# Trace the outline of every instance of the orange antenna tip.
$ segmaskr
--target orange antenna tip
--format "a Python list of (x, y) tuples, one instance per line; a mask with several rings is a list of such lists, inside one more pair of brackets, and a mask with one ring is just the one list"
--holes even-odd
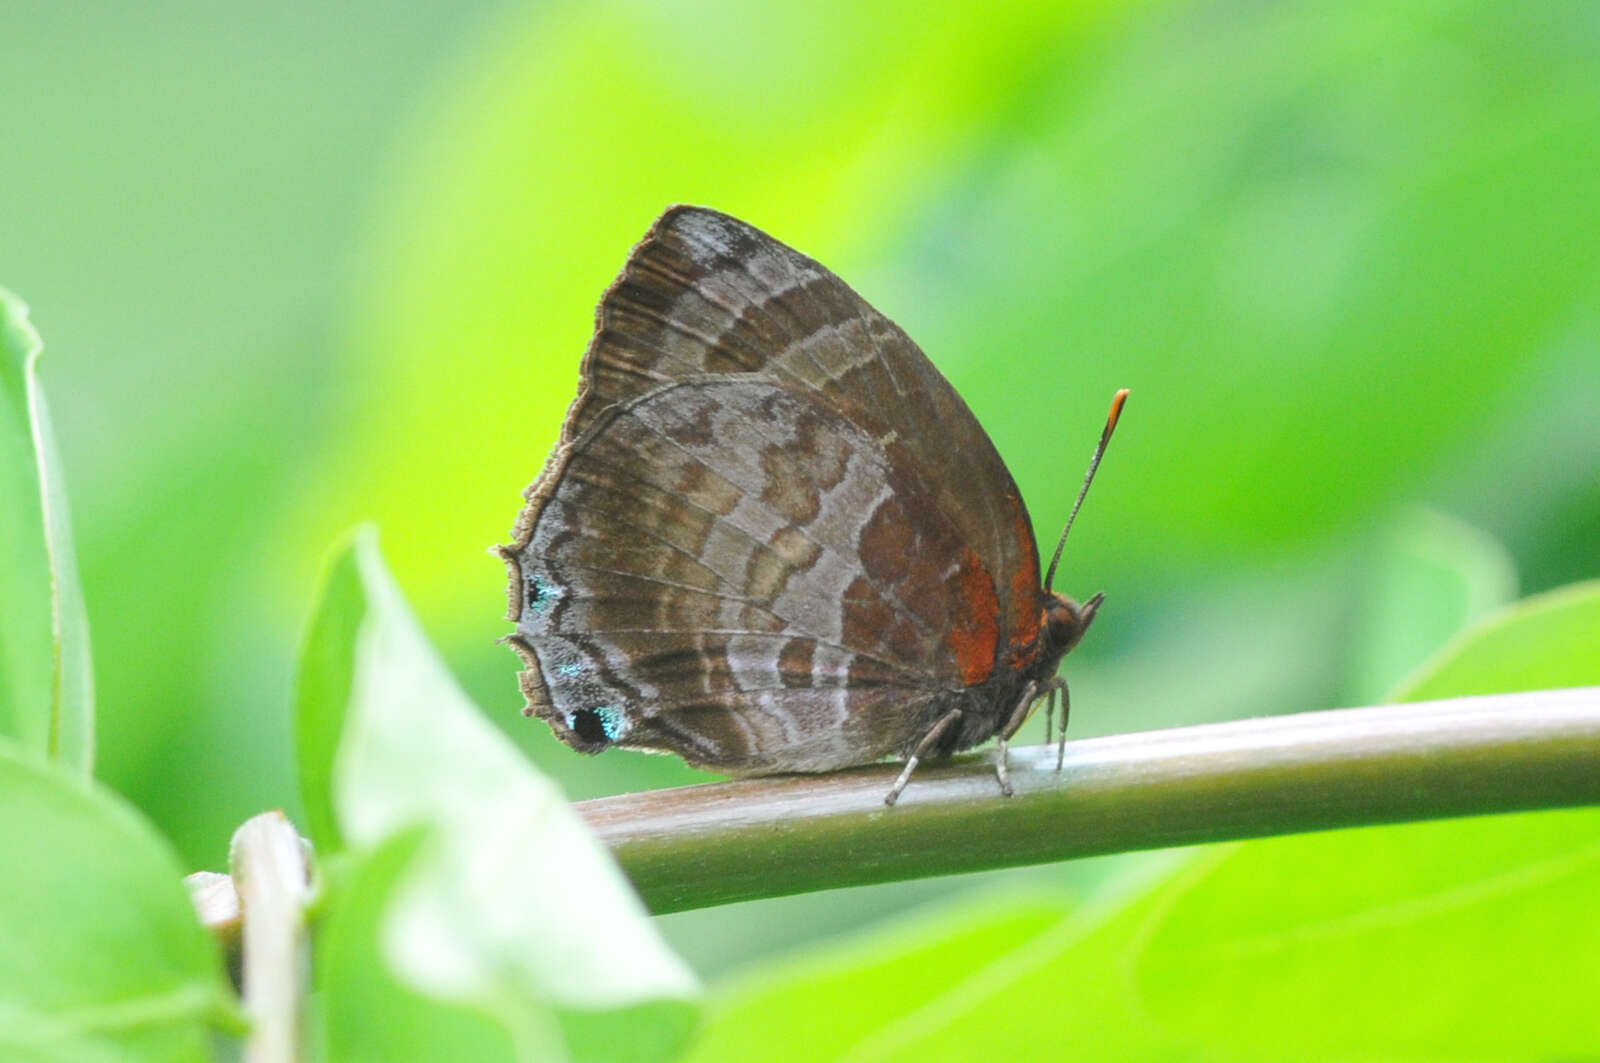
[(1129, 389), (1123, 388), (1115, 392), (1102, 434), (1093, 454), (1082, 485), (1057, 544), (1045, 577), (1044, 590), (1051, 591), (1054, 577), (1068, 533), (1083, 502), (1129, 394)]
[(1120, 417), (1126, 400), (1130, 393), (1130, 389), (1122, 388), (1117, 391), (1113, 397), (1104, 433), (1107, 438), (1113, 432)]

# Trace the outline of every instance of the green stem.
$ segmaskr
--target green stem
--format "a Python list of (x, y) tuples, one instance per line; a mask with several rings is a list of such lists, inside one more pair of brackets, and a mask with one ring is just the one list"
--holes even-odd
[(652, 911), (661, 913), (815, 890), (1047, 862), (1092, 855), (1337, 828), (1600, 803), (1600, 686), (1270, 717), (1070, 742), (1059, 773), (1054, 746), (1012, 749), (1010, 763), (1016, 798), (999, 796), (990, 752), (920, 767), (895, 808), (882, 804), (897, 766), (686, 787), (581, 802), (577, 807), (617, 857)]

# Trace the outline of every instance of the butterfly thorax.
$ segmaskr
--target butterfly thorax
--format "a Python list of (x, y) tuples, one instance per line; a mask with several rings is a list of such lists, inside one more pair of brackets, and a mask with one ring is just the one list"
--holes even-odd
[(1014, 684), (1019, 695), (1031, 681), (1041, 688), (1056, 674), (1062, 658), (1078, 644), (1095, 615), (1104, 596), (1098, 594), (1081, 604), (1054, 591), (1041, 591), (1038, 626), (1034, 638), (1021, 648), (1013, 650), (1002, 664), (998, 662), (993, 677)]
[(984, 743), (1006, 725), (1032, 683), (1036, 691), (1056, 675), (1063, 657), (1079, 643), (1104, 597), (1098, 593), (1081, 604), (1057, 592), (1042, 592), (1042, 602), (1037, 636), (1017, 664), (1001, 664), (985, 681), (932, 700), (922, 713), (931, 723), (953, 707), (962, 708), (962, 719), (937, 746), (937, 754), (946, 755)]

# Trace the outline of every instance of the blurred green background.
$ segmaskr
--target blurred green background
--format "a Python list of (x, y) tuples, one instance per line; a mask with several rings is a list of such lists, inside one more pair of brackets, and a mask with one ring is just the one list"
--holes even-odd
[[(675, 760), (620, 754), (580, 759), (520, 715), (499, 564), (485, 548), (504, 539), (571, 398), (596, 299), (656, 213), (681, 200), (736, 213), (831, 266), (918, 339), (986, 424), (1024, 491), (1041, 540), (1054, 540), (1115, 387), (1135, 393), (1057, 580), (1067, 593), (1109, 592), (1104, 615), (1070, 661), (1076, 735), (1375, 701), (1471, 619), (1508, 598), (1600, 574), (1600, 9), (1569, 3), (859, 3), (824, 13), (811, 4), (687, 3), (286, 3), (250, 8), (154, 0), (135, 9), (11, 0), (0, 60), (8, 155), (0, 174), (0, 281), (27, 299), (42, 335), (95, 643), (100, 775), (151, 815), (194, 867), (221, 867), (232, 827), (262, 808), (295, 805), (287, 711), (293, 648), (326, 546), (348, 525), (370, 517), (415, 608), (478, 703), (576, 798), (699, 779)], [(1047, 879), (1081, 890), (1145, 857), (750, 904), (662, 920), (672, 941), (706, 974), (991, 879)]]

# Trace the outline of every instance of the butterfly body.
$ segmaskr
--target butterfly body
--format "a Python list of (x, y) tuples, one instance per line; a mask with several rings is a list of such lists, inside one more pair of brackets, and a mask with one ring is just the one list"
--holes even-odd
[(825, 268), (737, 219), (702, 208), (678, 207), (660, 217), (602, 300), (578, 390), (557, 443), (502, 554), (511, 572), (510, 611), (527, 708), (575, 750), (594, 753), (613, 746), (675, 752), (697, 766), (733, 775), (827, 771), (898, 755), (947, 753), (979, 744), (1024, 717), (1093, 616), (1098, 597), (1080, 605), (1041, 587), (1037, 547), (1025, 507), (1005, 465), (965, 404), (910, 339)]

